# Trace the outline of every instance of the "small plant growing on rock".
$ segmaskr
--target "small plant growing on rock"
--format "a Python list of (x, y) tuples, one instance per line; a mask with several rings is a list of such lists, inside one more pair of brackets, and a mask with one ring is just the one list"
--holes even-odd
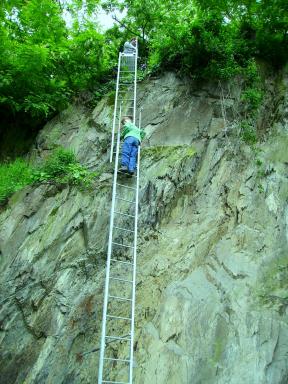
[(249, 88), (248, 88), (242, 93), (241, 97), (241, 101), (245, 103), (247, 107), (248, 110), (252, 112), (252, 111), (255, 112), (259, 107), (260, 106), (263, 99), (263, 90), (251, 87)]
[(60, 184), (76, 185), (81, 187), (88, 188), (92, 185), (93, 179), (97, 176), (96, 172), (90, 172), (78, 162), (75, 155), (72, 150), (61, 148), (56, 148), (52, 153), (40, 166), (35, 167), (24, 160), (19, 158), (13, 161), (13, 162), (0, 164), (0, 205), (4, 205), (12, 194), (28, 185), (35, 183), (48, 182)]
[[(77, 164), (76, 156), (72, 151), (62, 148), (57, 148), (45, 161), (41, 167), (40, 165), (39, 171), (41, 172), (43, 180), (59, 178), (57, 177), (61, 176), (67, 173), (69, 166)], [(40, 175), (39, 179), (42, 177)]]
[(249, 60), (247, 67), (243, 72), (244, 77), (245, 81), (245, 88), (241, 94), (242, 112), (244, 116), (244, 119), (241, 124), (241, 137), (245, 143), (252, 146), (256, 144), (258, 138), (257, 133), (257, 116), (259, 112), (259, 109), (263, 100), (264, 94), (260, 73), (255, 60)]
[(0, 164), (0, 205), (4, 205), (8, 198), (8, 197), (25, 186), (31, 183), (32, 177), (32, 170), (28, 163), (22, 159), (16, 159), (14, 162)]
[(241, 137), (245, 143), (252, 145), (255, 145), (257, 141), (257, 137), (256, 133), (255, 128), (249, 121), (245, 120), (241, 122)]
[(38, 169), (37, 168), (34, 172), (33, 178), (35, 182), (52, 181), (63, 184), (79, 185), (87, 187), (91, 185), (93, 178), (96, 174), (90, 172), (78, 162), (75, 155), (73, 151), (66, 149), (60, 147), (55, 150)]

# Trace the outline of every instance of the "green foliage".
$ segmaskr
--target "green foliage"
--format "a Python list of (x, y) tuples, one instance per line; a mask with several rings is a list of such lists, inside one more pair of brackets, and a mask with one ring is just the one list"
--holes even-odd
[[(243, 72), (244, 85), (244, 89), (241, 95), (241, 107), (244, 118), (240, 126), (241, 137), (244, 142), (248, 144), (254, 148), (258, 140), (257, 117), (259, 113), (259, 107), (260, 107), (264, 97), (264, 92), (263, 83), (256, 63), (254, 59), (250, 59), (247, 63), (247, 66)], [(257, 156), (255, 152), (255, 157), (257, 161)]]
[(15, 192), (30, 184), (42, 182), (48, 182), (72, 185), (88, 188), (92, 186), (93, 179), (99, 174), (90, 172), (78, 162), (74, 153), (70, 150), (62, 148), (58, 148), (39, 166), (35, 167), (30, 165), (24, 160), (19, 158), (12, 162), (0, 164), (0, 205), (4, 204), (11, 195)]
[(35, 170), (33, 174), (33, 179), (35, 182), (52, 181), (63, 184), (78, 185), (88, 187), (91, 185), (93, 179), (96, 175), (95, 173), (91, 173), (78, 162), (74, 153), (70, 150), (62, 148), (57, 148), (45, 161), (42, 165)]
[(7, 198), (12, 194), (32, 182), (32, 170), (29, 166), (24, 160), (20, 159), (16, 159), (16, 160), (10, 163), (6, 163), (0, 164), (0, 205), (6, 202)]
[(260, 194), (264, 194), (264, 189), (263, 185), (259, 183), (258, 186), (258, 190)]
[(69, 102), (84, 99), (94, 103), (105, 93), (111, 91), (114, 86), (118, 53), (126, 39), (138, 35), (142, 65), (148, 63), (148, 68), (140, 76), (163, 70), (173, 70), (198, 78), (227, 79), (239, 74), (246, 76), (247, 80), (246, 89), (242, 96), (242, 100), (251, 110), (256, 111), (261, 101), (261, 90), (256, 84), (258, 75), (255, 60), (259, 58), (270, 63), (277, 68), (287, 63), (288, 57), (287, 43), (288, 39), (287, 29), (288, 25), (286, 0), (254, 0), (248, 1), (230, 0), (107, 0), (101, 3), (105, 9), (113, 14), (115, 10), (125, 10), (125, 17), (104, 34), (95, 23), (101, 0), (3, 0), (0, 9), (0, 110), (3, 124), (0, 129), (9, 131), (11, 126), (18, 125), (35, 131), (43, 122), (66, 107)]
[(288, 290), (288, 261), (287, 254), (282, 254), (270, 261), (263, 272), (261, 278), (260, 283), (255, 292), (259, 302), (259, 304), (269, 307), (278, 307), (279, 311), (285, 310), (287, 304)]
[(162, 69), (174, 69), (201, 78), (230, 78), (236, 74), (240, 73), (248, 67), (251, 59), (258, 57), (268, 61), (276, 66), (283, 65), (288, 59), (287, 45), (288, 37), (287, 33), (288, 19), (284, 16), (287, 11), (286, 0), (254, 0), (250, 1), (230, 0), (168, 0), (164, 2), (160, 0), (106, 0), (105, 7), (110, 11), (127, 9), (127, 14), (122, 22), (130, 32), (140, 36), (148, 48), (143, 50), (148, 57), (150, 70), (155, 71)]
[(185, 159), (193, 158), (196, 154), (196, 151), (194, 147), (185, 145), (176, 145), (172, 146), (157, 146), (147, 147), (143, 148), (142, 153), (143, 157), (148, 157), (154, 161), (154, 162), (164, 158), (169, 160), (171, 164), (175, 165), (175, 162)]
[[(40, 122), (66, 107), (69, 101), (85, 90), (92, 91), (100, 85), (105, 74), (109, 71), (115, 57), (116, 49), (105, 42), (104, 35), (99, 32), (95, 23), (90, 22), (88, 17), (97, 7), (99, 0), (84, 1), (80, 0), (59, 1), (49, 0), (38, 0), (22, 1), (4, 1), (3, 9), (0, 13), (0, 50), (1, 54), (0, 67), (0, 108), (5, 111), (8, 116), (25, 114), (30, 117), (31, 125), (35, 125), (35, 121)], [(66, 25), (63, 15), (63, 7), (71, 15), (71, 27)], [(81, 13), (87, 16), (80, 20)]]
[(251, 121), (245, 120), (241, 122), (241, 137), (246, 144), (253, 145), (257, 143), (257, 136), (254, 124)]
[(265, 177), (265, 165), (262, 160), (261, 160), (258, 158), (257, 157), (255, 161), (257, 168), (257, 177), (260, 181), (261, 178)]
[(108, 99), (109, 105), (114, 105), (115, 99), (115, 81), (113, 80), (111, 80), (104, 83), (97, 87), (97, 89), (93, 94), (93, 102), (95, 103), (99, 101), (103, 96), (108, 94)]
[(63, 148), (57, 148), (46, 160), (43, 165), (39, 169), (40, 174), (41, 172), (43, 179), (41, 180), (46, 180), (58, 178), (62, 176), (66, 173), (68, 167), (77, 163), (76, 156), (71, 150), (67, 150)]
[(261, 89), (251, 88), (253, 87), (249, 88), (248, 88), (242, 93), (241, 98), (242, 102), (246, 103), (247, 106), (249, 110), (253, 111), (257, 110), (261, 103), (263, 98), (263, 92)]
[(255, 60), (251, 59), (247, 62), (247, 66), (243, 72), (244, 77), (245, 81), (245, 88), (241, 95), (241, 101), (245, 106), (244, 110), (249, 117), (255, 116), (260, 105), (263, 99), (264, 95), (262, 83), (258, 68)]

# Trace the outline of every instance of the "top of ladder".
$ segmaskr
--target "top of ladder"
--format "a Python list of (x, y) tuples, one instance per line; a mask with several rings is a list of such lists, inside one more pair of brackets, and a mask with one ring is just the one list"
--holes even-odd
[[(135, 53), (119, 53), (118, 64), (117, 76), (116, 87), (116, 92), (114, 108), (114, 112), (112, 130), (111, 138), (110, 157), (110, 163), (112, 163), (113, 159), (114, 146), (115, 142), (115, 135), (117, 123), (117, 109), (119, 104), (119, 100), (121, 101), (119, 89), (120, 87), (120, 74), (123, 73), (130, 74), (128, 73), (134, 74), (133, 82), (123, 85), (125, 86), (133, 88), (133, 101), (132, 99), (133, 107), (130, 108), (133, 110), (132, 116), (134, 125), (136, 122), (136, 108), (137, 86), (137, 74), (138, 52), (138, 40), (136, 39)], [(125, 58), (132, 58), (132, 56), (136, 60), (131, 60), (125, 63)], [(130, 70), (129, 66), (134, 65), (134, 70)], [(128, 66), (128, 68), (124, 67), (122, 71), (122, 65)], [(123, 91), (123, 87), (121, 84), (121, 90)]]

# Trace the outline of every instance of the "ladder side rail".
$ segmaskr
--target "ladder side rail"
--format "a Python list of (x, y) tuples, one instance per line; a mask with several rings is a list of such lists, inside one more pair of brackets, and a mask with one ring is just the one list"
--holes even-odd
[(138, 39), (136, 39), (136, 46), (135, 59), (135, 63), (134, 71), (135, 69), (134, 76), (134, 92), (133, 111), (133, 124), (135, 124), (136, 120), (136, 108), (137, 90), (137, 72), (138, 54)]
[(114, 109), (113, 121), (112, 132), (111, 140), (110, 157), (110, 163), (112, 163), (113, 159), (114, 141), (115, 132), (117, 115), (118, 96), (119, 88), (120, 73), (121, 67), (121, 59), (122, 55), (120, 51), (118, 61), (118, 63), (117, 77), (116, 88), (115, 102)]
[[(129, 384), (132, 384), (133, 380), (133, 366), (134, 344), (135, 313), (136, 291), (136, 285), (137, 263), (137, 247), (138, 225), (138, 215), (139, 193), (139, 187), (140, 165), (140, 158), (141, 146), (140, 144), (138, 149), (137, 166), (137, 172), (136, 187), (135, 206), (135, 210), (134, 233), (134, 238), (133, 261), (133, 275), (132, 282), (133, 280), (132, 291), (132, 297), (131, 320), (131, 328), (130, 355), (129, 378)], [(141, 112), (140, 110), (139, 121), (139, 129), (141, 129)]]
[(121, 116), (121, 105), (119, 111), (119, 123), (117, 135), (117, 143), (115, 163), (113, 182), (112, 200), (110, 218), (109, 236), (107, 256), (106, 274), (105, 287), (104, 300), (102, 320), (102, 326), (101, 343), (100, 352), (99, 363), (98, 384), (102, 384), (103, 380), (103, 376), (104, 358), (105, 350), (106, 326), (107, 310), (108, 306), (109, 286), (110, 272), (112, 249), (113, 232), (114, 222), (114, 217), (116, 198), (117, 178), (118, 164), (119, 160), (120, 142)]

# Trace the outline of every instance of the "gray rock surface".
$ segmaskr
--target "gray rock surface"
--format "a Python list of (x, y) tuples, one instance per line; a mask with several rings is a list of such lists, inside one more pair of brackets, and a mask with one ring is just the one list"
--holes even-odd
[[(283, 80), (285, 92), (268, 132), (254, 149), (241, 141), (235, 118), (241, 90), (239, 85), (224, 86), (225, 99), (221, 99), (221, 88), (212, 84), (198, 85), (177, 78), (171, 73), (160, 78), (142, 83), (139, 89), (139, 102), (143, 107), (143, 124), (148, 135), (142, 149), (139, 234), (135, 351), (135, 384), (288, 384), (288, 185), (287, 116), (288, 80)], [(97, 381), (98, 360), (112, 177), (111, 168), (107, 163), (113, 107), (104, 98), (92, 113), (79, 106), (71, 107), (48, 124), (39, 135), (31, 154), (35, 158), (46, 156), (52, 148), (59, 144), (73, 149), (81, 162), (100, 173), (92, 191), (82, 191), (74, 187), (59, 187), (47, 184), (27, 188), (13, 195), (0, 215), (1, 304), (0, 315), (0, 382), (4, 384), (91, 384)], [(125, 358), (123, 345), (115, 345), (113, 351), (118, 358)]]

